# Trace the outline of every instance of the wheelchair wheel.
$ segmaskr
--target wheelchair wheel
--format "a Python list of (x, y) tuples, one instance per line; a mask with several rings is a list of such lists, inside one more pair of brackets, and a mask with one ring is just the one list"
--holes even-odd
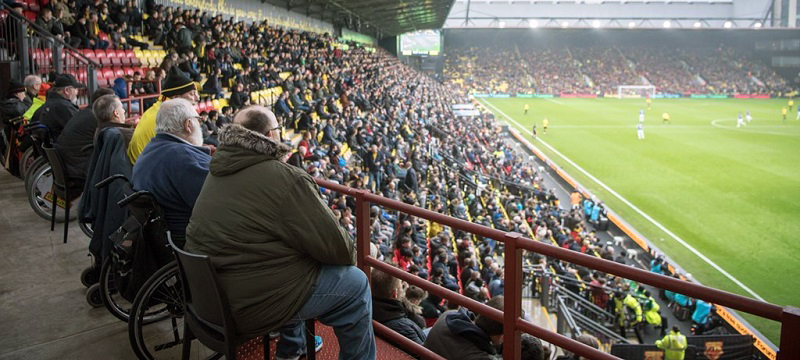
[(99, 284), (94, 284), (87, 289), (86, 298), (87, 302), (94, 308), (103, 307), (103, 302), (101, 292)]
[(159, 270), (146, 282), (138, 293), (134, 301), (128, 323), (130, 344), (139, 359), (151, 360), (158, 359), (181, 359), (183, 326), (184, 300), (176, 262), (172, 262)]
[[(34, 147), (32, 145), (24, 152), (20, 160), (19, 169), (20, 173), (23, 177), (24, 180), (27, 175), (29, 170), (34, 162), (38, 159), (34, 151)], [(39, 157), (42, 158), (44, 157)]]
[(26, 189), (28, 188), (30, 180), (32, 177), (32, 175), (38, 168), (47, 163), (45, 157), (34, 158), (32, 163), (27, 166), (24, 173), (21, 167), (20, 171), (23, 179), (25, 183)]
[(83, 270), (80, 277), (81, 282), (84, 286), (88, 288), (95, 284), (99, 283), (100, 273), (100, 269), (95, 266), (90, 266)]
[(91, 239), (93, 236), (93, 224), (84, 222), (79, 220), (78, 223), (79, 227), (84, 234)]
[(117, 290), (114, 281), (114, 270), (110, 255), (103, 264), (100, 273), (100, 278), (99, 285), (103, 303), (112, 315), (121, 320), (127, 322), (128, 320), (130, 311), (132, 307), (132, 303), (125, 299)]
[[(47, 221), (51, 220), (52, 198), (52, 180), (53, 182), (52, 172), (49, 164), (45, 164), (40, 167), (33, 173), (26, 189), (29, 202), (35, 213)], [(64, 222), (65, 218), (65, 210), (59, 207), (56, 211), (56, 222)], [(74, 206), (70, 213), (70, 221), (77, 219), (77, 206)], [(79, 197), (71, 202), (76, 205), (79, 203)]]

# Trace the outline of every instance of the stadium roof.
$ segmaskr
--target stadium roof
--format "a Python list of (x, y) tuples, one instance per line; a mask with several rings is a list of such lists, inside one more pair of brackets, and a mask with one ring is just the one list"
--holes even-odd
[(343, 26), (352, 30), (381, 37), (396, 35), (417, 30), (442, 28), (455, 0), (321, 0), (266, 0), (266, 2), (315, 18)]
[(732, 29), (795, 27), (797, 22), (793, 16), (786, 16), (787, 10), (781, 10), (780, 2), (774, 2), (770, 0), (456, 0), (444, 28), (637, 28), (647, 28)]

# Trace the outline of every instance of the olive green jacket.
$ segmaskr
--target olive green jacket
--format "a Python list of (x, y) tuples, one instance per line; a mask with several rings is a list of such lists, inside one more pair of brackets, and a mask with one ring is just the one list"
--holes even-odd
[(209, 255), (216, 270), (222, 287), (228, 298), (239, 333), (247, 335), (259, 335), (275, 330), (289, 320), (304, 304), (317, 278), (321, 264), (340, 265), (352, 265), (355, 261), (355, 249), (353, 241), (337, 223), (331, 210), (322, 202), (317, 185), (307, 173), (282, 161), (289, 151), (288, 147), (236, 124), (232, 124), (222, 129), (219, 135), (220, 145), (210, 164), (210, 171), (195, 205), (187, 231), (186, 251)]

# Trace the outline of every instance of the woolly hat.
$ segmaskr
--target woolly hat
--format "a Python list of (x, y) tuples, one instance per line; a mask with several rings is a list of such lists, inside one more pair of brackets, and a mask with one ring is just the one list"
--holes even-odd
[(173, 66), (170, 70), (166, 78), (161, 94), (165, 97), (170, 98), (175, 97), (196, 89), (194, 82)]

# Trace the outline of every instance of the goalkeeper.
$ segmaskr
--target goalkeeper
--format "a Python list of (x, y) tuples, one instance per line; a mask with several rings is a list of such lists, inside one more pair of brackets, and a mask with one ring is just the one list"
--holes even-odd
[(666, 123), (671, 124), (671, 120), (670, 115), (666, 112), (665, 111), (662, 115), (662, 124)]

